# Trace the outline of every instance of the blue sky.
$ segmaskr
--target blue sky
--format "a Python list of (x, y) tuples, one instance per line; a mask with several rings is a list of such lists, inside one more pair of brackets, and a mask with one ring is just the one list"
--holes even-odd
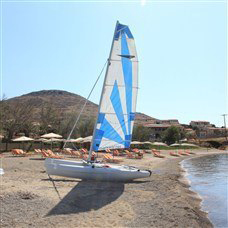
[[(206, 2), (198, 1), (144, 1), (135, 2), (86, 2), (5, 1), (1, 2), (2, 10), (1, 33), (2, 50), (1, 54), (2, 92), (8, 98), (44, 89), (61, 89), (87, 97), (109, 54), (114, 28), (117, 20), (129, 26), (135, 38), (139, 59), (139, 90), (137, 106), (137, 111), (161, 119), (177, 118), (180, 122), (188, 124), (192, 120), (206, 120), (221, 127), (224, 123), (221, 114), (227, 113), (227, 74), (226, 70), (227, 54), (226, 3), (221, 1)], [(103, 81), (102, 77), (90, 99), (98, 104)]]

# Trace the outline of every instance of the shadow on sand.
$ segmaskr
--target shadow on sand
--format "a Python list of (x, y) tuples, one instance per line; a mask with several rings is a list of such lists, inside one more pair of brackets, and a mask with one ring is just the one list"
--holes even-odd
[(110, 203), (114, 201), (119, 197), (120, 197), (124, 190), (124, 183), (120, 183), (88, 181), (82, 181), (79, 182), (54, 208), (50, 210), (46, 216), (77, 213), (90, 211), (91, 210), (97, 210)]

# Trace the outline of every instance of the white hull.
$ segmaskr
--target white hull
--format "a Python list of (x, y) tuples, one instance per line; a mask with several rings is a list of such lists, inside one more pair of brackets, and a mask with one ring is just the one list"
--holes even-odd
[(149, 177), (151, 175), (151, 171), (145, 170), (140, 170), (134, 167), (127, 166), (121, 165), (108, 165), (104, 164), (96, 163), (91, 164), (84, 161), (75, 161), (63, 160), (47, 158), (45, 161), (46, 172), (50, 175), (54, 175), (66, 177), (90, 180), (107, 181), (129, 181), (134, 179), (143, 178)]

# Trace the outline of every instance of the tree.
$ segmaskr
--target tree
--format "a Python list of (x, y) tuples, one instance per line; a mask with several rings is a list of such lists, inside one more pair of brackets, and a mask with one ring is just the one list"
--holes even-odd
[(149, 128), (145, 127), (141, 125), (137, 125), (139, 126), (135, 126), (133, 129), (133, 134), (132, 139), (138, 141), (148, 141), (150, 137), (150, 132)]
[(89, 136), (93, 134), (94, 124), (95, 123), (94, 119), (84, 119), (86, 120), (82, 120), (79, 124), (79, 128), (78, 126), (77, 131), (81, 137), (84, 137)]
[(167, 128), (167, 130), (165, 130), (162, 136), (162, 141), (168, 144), (169, 145), (179, 141), (181, 139), (181, 135), (180, 128), (175, 126), (170, 126), (172, 127)]
[(27, 136), (29, 136), (29, 134), (32, 130), (32, 119), (33, 107), (30, 105), (26, 105), (22, 103), (10, 104), (8, 103), (6, 99), (4, 99), (0, 101), (0, 107), (1, 119), (0, 117), (1, 124), (0, 122), (1, 127), (1, 131), (4, 132), (6, 143), (10, 142), (13, 137), (16, 133), (22, 132)]
[(42, 134), (50, 132), (59, 132), (61, 127), (62, 118), (61, 116), (62, 110), (56, 108), (52, 103), (53, 102), (48, 102), (44, 104), (43, 105), (40, 112), (40, 133)]

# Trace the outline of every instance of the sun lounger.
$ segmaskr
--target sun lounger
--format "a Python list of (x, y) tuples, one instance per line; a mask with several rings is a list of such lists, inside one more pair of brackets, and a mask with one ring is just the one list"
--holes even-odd
[(88, 154), (88, 150), (86, 148), (82, 148), (81, 150), (80, 148), (80, 152), (84, 154)]
[(172, 156), (180, 157), (180, 155), (178, 153), (170, 151), (172, 152), (168, 153)]
[(179, 155), (190, 156), (190, 154), (182, 151), (183, 150), (179, 150), (178, 153)]
[(114, 158), (112, 155), (108, 154), (104, 154), (103, 159), (105, 162), (114, 163), (118, 163), (123, 161), (123, 159), (118, 158)]
[(118, 150), (114, 150), (113, 152), (113, 156), (119, 156), (120, 154)]
[(39, 149), (34, 149), (35, 153), (37, 154), (41, 154), (41, 150)]
[(186, 153), (191, 154), (197, 154), (189, 150), (185, 150)]
[(160, 151), (161, 150), (151, 149), (152, 153), (154, 152), (158, 153), (162, 152)]
[(165, 158), (165, 155), (161, 155), (160, 152), (156, 152), (152, 151), (155, 158), (156, 157), (161, 158)]
[(42, 156), (46, 158), (51, 158), (60, 159), (65, 158), (63, 156), (55, 154), (50, 150), (44, 151), (43, 149), (42, 154)]
[(133, 151), (131, 152), (138, 153), (139, 151), (139, 149), (135, 148), (131, 150)]
[(78, 151), (73, 151), (75, 150), (71, 151), (71, 154), (72, 156), (80, 158), (81, 156), (80, 152)]
[(136, 157), (132, 154), (132, 153), (127, 150), (124, 150), (128, 159), (129, 157), (131, 159)]
[(27, 153), (25, 152), (21, 149), (12, 149), (11, 151), (12, 155), (17, 156), (27, 156)]
[(137, 159), (142, 159), (143, 158), (143, 154), (144, 153), (140, 152), (136, 154), (135, 157)]

